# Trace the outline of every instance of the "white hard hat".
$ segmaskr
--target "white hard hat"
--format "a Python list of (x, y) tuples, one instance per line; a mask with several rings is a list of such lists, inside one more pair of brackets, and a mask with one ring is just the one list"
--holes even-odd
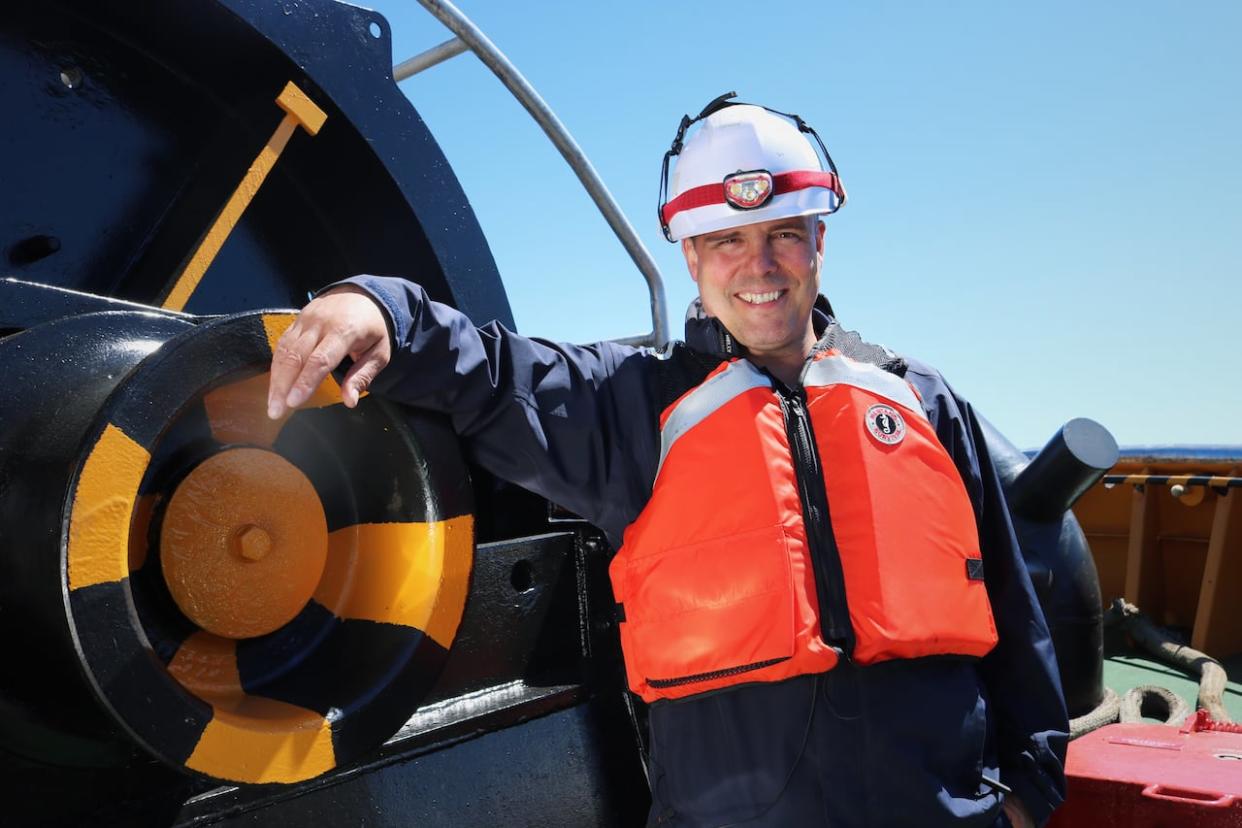
[[(684, 117), (672, 148), (666, 153), (661, 183), (660, 216), (662, 228), (670, 241), (738, 226), (790, 217), (832, 213), (845, 203), (846, 195), (835, 168), (818, 135), (801, 118), (754, 105), (729, 102), (733, 93), (716, 99), (695, 119)], [(673, 156), (680, 156), (673, 171), (671, 192), (666, 195), (669, 164)], [(824, 153), (825, 167), (806, 135), (813, 135)], [(687, 127), (701, 120), (701, 127), (682, 145)]]

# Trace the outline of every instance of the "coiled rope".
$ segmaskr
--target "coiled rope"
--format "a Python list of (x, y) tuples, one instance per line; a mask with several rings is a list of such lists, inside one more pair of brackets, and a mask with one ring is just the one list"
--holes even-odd
[[(1232, 721), (1223, 703), (1223, 696), (1227, 682), (1227, 675), (1220, 663), (1206, 654), (1178, 642), (1168, 633), (1151, 622), (1136, 606), (1117, 598), (1105, 614), (1104, 625), (1121, 629), (1142, 648), (1160, 661), (1199, 677), (1197, 708), (1207, 711), (1214, 722), (1228, 723)], [(1146, 717), (1161, 719), (1167, 724), (1180, 726), (1192, 712), (1183, 699), (1168, 689), (1157, 685), (1145, 685), (1131, 689), (1122, 698), (1106, 687), (1103, 702), (1088, 714), (1070, 720), (1071, 740), (1118, 720), (1125, 722), (1140, 722)]]

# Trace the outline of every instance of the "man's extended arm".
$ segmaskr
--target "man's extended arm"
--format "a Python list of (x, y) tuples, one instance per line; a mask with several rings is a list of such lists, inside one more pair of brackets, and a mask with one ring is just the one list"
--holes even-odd
[(276, 347), (270, 397), (273, 404), (297, 404), (307, 394), (347, 355), (355, 361), (343, 380), (346, 405), (367, 388), (392, 400), (447, 414), (473, 460), (499, 476), (538, 493), (594, 522), (619, 544), (621, 532), (646, 500), (658, 452), (658, 436), (652, 412), (653, 382), (650, 353), (610, 343), (579, 347), (518, 336), (495, 322), (478, 329), (460, 312), (430, 300), (420, 286), (398, 279), (360, 276), (336, 286), (310, 303)]

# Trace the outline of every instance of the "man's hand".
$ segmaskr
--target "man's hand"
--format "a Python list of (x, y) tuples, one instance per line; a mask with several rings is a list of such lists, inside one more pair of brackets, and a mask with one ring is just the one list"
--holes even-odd
[(310, 302), (278, 342), (273, 354), (268, 399), (268, 416), (273, 419), (281, 417), (287, 408), (295, 408), (306, 401), (329, 373), (347, 356), (354, 360), (341, 385), (343, 402), (349, 408), (356, 406), (360, 396), (391, 359), (391, 345), (385, 316), (375, 301), (364, 291), (352, 285), (343, 285), (327, 291)]
[(1025, 806), (1015, 794), (1007, 794), (1003, 800), (1002, 805), (1005, 814), (1014, 828), (1036, 828), (1034, 820)]

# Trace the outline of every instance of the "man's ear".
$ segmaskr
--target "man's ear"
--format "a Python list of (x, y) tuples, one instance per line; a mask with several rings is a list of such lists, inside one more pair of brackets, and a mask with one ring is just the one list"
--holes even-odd
[(697, 251), (694, 246), (692, 238), (683, 238), (681, 241), (683, 255), (686, 261), (689, 272), (693, 281), (697, 283), (698, 279), (697, 273), (698, 265)]
[(816, 238), (816, 252), (822, 257), (824, 250), (824, 240), (826, 227), (824, 221), (821, 219), (816, 219), (816, 226), (815, 230)]

